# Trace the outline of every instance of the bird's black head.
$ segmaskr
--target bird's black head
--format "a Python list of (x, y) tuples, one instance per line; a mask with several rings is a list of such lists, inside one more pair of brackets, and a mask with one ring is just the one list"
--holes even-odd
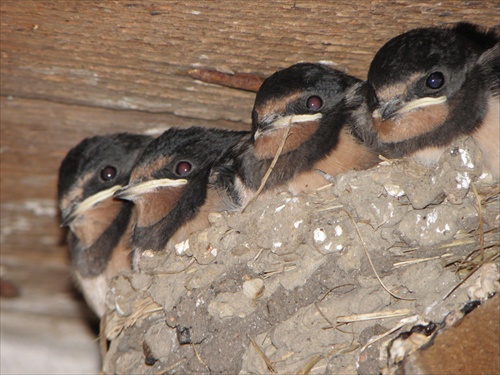
[[(99, 193), (118, 186), (127, 184), (136, 157), (146, 146), (153, 139), (149, 136), (125, 133), (114, 134), (87, 138), (70, 150), (62, 162), (59, 170), (58, 189), (58, 198), (63, 224), (68, 224), (95, 204), (99, 203), (99, 196), (94, 203), (91, 199)], [(84, 208), (81, 204), (88, 200), (89, 205)], [(111, 192), (108, 197), (113, 197)]]
[(358, 79), (326, 65), (317, 63), (299, 63), (275, 73), (265, 80), (257, 94), (252, 116), (252, 127), (253, 133), (248, 146), (243, 148), (235, 160), (235, 166), (239, 178), (245, 187), (257, 190), (275, 157), (279, 156), (266, 182), (265, 189), (275, 188), (289, 183), (300, 173), (314, 170), (316, 163), (321, 160), (330, 159), (330, 154), (337, 149), (342, 134), (353, 120), (354, 112), (363, 102), (362, 97), (354, 92), (354, 86), (362, 82)]
[(451, 27), (451, 30), (468, 42), (468, 46), (476, 51), (476, 53), (481, 54), (494, 47), (500, 42), (500, 24), (493, 28), (488, 28), (478, 25), (466, 22), (459, 22)]
[(282, 139), (285, 127), (291, 126), (291, 131), (283, 150), (283, 154), (295, 149), (309, 139), (318, 129), (324, 118), (334, 110), (345, 97), (347, 90), (360, 80), (322, 64), (312, 63), (299, 63), (275, 73), (265, 80), (257, 93), (252, 114), (252, 128), (256, 153), (262, 158), (271, 157), (275, 154)]
[(137, 156), (153, 138), (148, 136), (123, 133), (86, 138), (68, 153), (62, 163), (59, 171), (58, 194), (62, 225), (69, 226), (70, 230), (68, 238), (71, 262), (82, 277), (93, 277), (102, 273), (107, 265), (113, 250), (127, 229), (129, 223), (132, 205), (113, 199), (113, 194), (116, 189), (127, 183), (134, 162)]
[(148, 145), (134, 167), (131, 176), (131, 185), (150, 180), (167, 179), (192, 179), (212, 166), (215, 161), (230, 147), (236, 144), (247, 132), (229, 131), (218, 129), (210, 129), (197, 127), (185, 128), (172, 128), (166, 131), (159, 137)]
[[(423, 94), (430, 90), (437, 89), (439, 85), (439, 73), (446, 77), (462, 72), (472, 53), (464, 39), (449, 29), (433, 28), (420, 28), (409, 31), (390, 40), (377, 52), (371, 63), (368, 75), (368, 81), (377, 91), (389, 86), (413, 82), (417, 79), (421, 80), (420, 88)], [(433, 78), (427, 78), (434, 73)]]
[(205, 201), (207, 194), (207, 188), (210, 172), (227, 150), (237, 144), (248, 132), (227, 131), (219, 129), (211, 129), (195, 127), (185, 129), (171, 128), (165, 132), (145, 149), (132, 171), (129, 185), (116, 192), (115, 196), (121, 199), (133, 201), (136, 207), (137, 215), (137, 223), (133, 237), (133, 247), (139, 249), (163, 249), (172, 235), (184, 224), (194, 217)]
[[(483, 41), (479, 44), (481, 30), (473, 25), (460, 23), (452, 28), (439, 28), (435, 27), (414, 29), (391, 39), (380, 49), (372, 60), (368, 74), (367, 86), (370, 90), (367, 102), (373, 118), (374, 126), (382, 142), (396, 143), (431, 134), (448, 121), (450, 114), (467, 106), (465, 112), (477, 113), (476, 96), (480, 102), (484, 98), (479, 94), (485, 85), (482, 75), (476, 64), (481, 52), (495, 43), (491, 41)], [(483, 33), (485, 39), (491, 38), (493, 34)], [(435, 134), (430, 137), (436, 140), (442, 137)]]

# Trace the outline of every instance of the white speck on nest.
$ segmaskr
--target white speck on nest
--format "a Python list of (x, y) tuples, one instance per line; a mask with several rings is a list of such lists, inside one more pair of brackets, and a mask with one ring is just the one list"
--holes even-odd
[(341, 244), (338, 244), (336, 247), (337, 250), (340, 251), (345, 247)]
[(174, 245), (175, 251), (176, 249), (177, 254), (181, 255), (182, 254), (187, 250), (189, 249), (189, 239), (186, 240)]
[(438, 216), (436, 211), (433, 211), (427, 215), (427, 226), (432, 223), (435, 223), (437, 219), (437, 215)]
[(314, 230), (314, 241), (319, 243), (323, 243), (326, 239), (326, 233), (325, 233), (323, 228), (318, 228)]
[(300, 221), (297, 221), (294, 223), (294, 227), (297, 229), (303, 222), (303, 220), (299, 220)]
[(280, 212), (285, 206), (286, 205), (282, 205), (278, 207), (275, 209), (275, 212)]
[(443, 228), (442, 230), (438, 228), (436, 230), (437, 233), (443, 234), (448, 231), (450, 230), (450, 228), (449, 224), (445, 224), (444, 230)]
[(458, 151), (461, 157), (462, 163), (462, 165), (468, 167), (466, 168), (473, 169), (474, 167), (474, 163), (473, 165), (472, 160), (469, 154), (466, 150), (460, 149)]
[(389, 202), (388, 205), (388, 209), (390, 213), (390, 217), (391, 219), (394, 215), (394, 208), (392, 202)]
[(341, 226), (339, 225), (338, 225), (334, 228), (335, 230), (335, 235), (337, 236), (341, 236), (343, 234), (343, 230)]
[(119, 316), (120, 315), (122, 317), (126, 316), (127, 314), (121, 307), (119, 303), (118, 298), (117, 299), (115, 302), (115, 309)]
[(204, 298), (198, 298), (196, 301), (196, 302), (195, 306), (198, 307), (206, 302), (202, 299)]
[(211, 250), (211, 254), (215, 257), (217, 256), (218, 252), (217, 248), (214, 248)]
[(281, 242), (275, 242), (274, 244), (273, 242), (273, 247), (278, 248), (279, 248), (283, 245), (282, 244)]
[(468, 189), (470, 185), (470, 177), (469, 177), (467, 172), (463, 173), (458, 172), (457, 176), (455, 179), (457, 183), (457, 189)]
[(404, 195), (405, 194), (403, 189), (398, 185), (390, 184), (385, 184), (384, 187), (387, 193), (388, 194), (393, 197), (400, 197)]

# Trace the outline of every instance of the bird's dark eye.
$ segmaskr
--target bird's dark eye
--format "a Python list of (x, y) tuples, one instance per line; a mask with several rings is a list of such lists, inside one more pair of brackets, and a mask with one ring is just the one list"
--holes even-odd
[(308, 98), (306, 104), (307, 108), (313, 111), (317, 111), (321, 108), (323, 103), (321, 98), (317, 96), (312, 96)]
[(117, 171), (115, 167), (111, 166), (107, 166), (101, 170), (100, 176), (103, 181), (109, 181), (113, 180), (116, 176), (117, 175)]
[(426, 83), (427, 87), (431, 88), (432, 89), (437, 89), (443, 86), (444, 82), (444, 75), (440, 72), (432, 72), (427, 78)]
[(182, 161), (178, 163), (176, 168), (176, 172), (179, 176), (183, 176), (187, 175), (190, 171), (192, 167), (192, 165), (188, 162), (184, 161)]

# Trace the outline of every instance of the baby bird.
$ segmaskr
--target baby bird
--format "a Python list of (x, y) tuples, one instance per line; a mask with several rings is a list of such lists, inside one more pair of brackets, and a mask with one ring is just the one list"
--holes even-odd
[(366, 92), (371, 118), (362, 130), (362, 137), (374, 139), (384, 156), (391, 157), (411, 156), (421, 163), (431, 165), (437, 162), (445, 147), (460, 135), (472, 135), (477, 141), (482, 151), (486, 167), (498, 178), (500, 173), (500, 125), (499, 100), (500, 50), (498, 30), (486, 29), (467, 23), (459, 23), (450, 28), (422, 28), (411, 30), (390, 40), (376, 54), (369, 69)]
[(240, 149), (234, 165), (237, 173), (235, 184), (245, 202), (259, 187), (264, 176), (286, 136), (287, 137), (278, 159), (265, 185), (265, 190), (285, 188), (294, 194), (311, 191), (327, 183), (324, 177), (315, 171), (319, 170), (333, 176), (351, 169), (367, 169), (378, 162), (378, 154), (364, 145), (361, 139), (353, 133), (352, 128), (357, 120), (355, 112), (359, 105), (349, 98), (354, 87), (360, 84), (360, 80), (322, 64), (300, 63), (274, 73), (265, 80), (257, 93), (252, 114), (252, 136)]
[(114, 193), (117, 198), (131, 201), (136, 205), (137, 217), (132, 237), (134, 252), (134, 268), (138, 256), (145, 250), (172, 250), (173, 246), (187, 239), (191, 233), (209, 227), (208, 214), (212, 211), (226, 210), (237, 204), (237, 198), (233, 199), (231, 182), (233, 172), (221, 162), (238, 142), (248, 136), (248, 132), (194, 127), (185, 129), (175, 128), (169, 129), (147, 147), (133, 169), (129, 185)]
[(127, 184), (135, 159), (152, 139), (150, 136), (123, 133), (100, 136), (85, 139), (68, 152), (59, 169), (58, 192), (58, 200), (61, 213), (61, 225), (69, 227), (68, 239), (72, 272), (87, 302), (97, 315), (101, 318), (105, 310), (105, 300), (110, 280), (121, 271), (130, 267), (130, 251), (128, 237), (130, 231), (129, 222), (132, 214), (133, 204), (113, 199), (113, 193), (123, 185)]

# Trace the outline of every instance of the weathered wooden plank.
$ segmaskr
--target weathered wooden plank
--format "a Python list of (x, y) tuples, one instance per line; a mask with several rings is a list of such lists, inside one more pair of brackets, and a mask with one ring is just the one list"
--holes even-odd
[[(49, 314), (42, 314), (38, 311), (23, 314), (18, 311), (3, 310), (0, 317), (1, 327), (0, 344), (2, 348), (0, 355), (0, 372), (4, 374), (22, 373), (27, 374), (45, 373), (50, 374), (99, 374), (100, 363), (99, 356), (99, 347), (94, 335), (86, 325), (74, 318), (79, 306), (74, 306), (72, 311), (67, 311), (74, 316), (65, 316)], [(51, 300), (36, 298), (38, 296), (29, 296), (38, 301), (38, 306), (52, 304), (52, 306), (46, 306), (58, 312), (58, 308), (64, 307), (65, 300), (60, 299), (58, 304)]]
[(363, 77), (372, 55), (386, 39), (411, 27), (452, 22), (465, 19), (491, 24), (496, 20), (488, 16), (497, 10), (495, 2), (475, 2), (415, 3), (410, 1), (388, 2), (297, 2), (287, 1), (254, 3), (246, 1), (223, 2), (219, 1), (150, 2), (146, 3), (125, 1), (109, 2), (88, 1), (84, 3), (38, 1), (6, 2), (2, 5), (2, 84), (4, 94), (97, 106), (173, 113), (180, 116), (215, 119), (219, 118), (248, 122), (248, 112), (251, 101), (251, 94), (209, 86), (200, 86), (182, 73), (189, 68), (198, 66), (268, 74), (276, 69), (301, 60), (328, 60), (348, 68), (351, 73)]

